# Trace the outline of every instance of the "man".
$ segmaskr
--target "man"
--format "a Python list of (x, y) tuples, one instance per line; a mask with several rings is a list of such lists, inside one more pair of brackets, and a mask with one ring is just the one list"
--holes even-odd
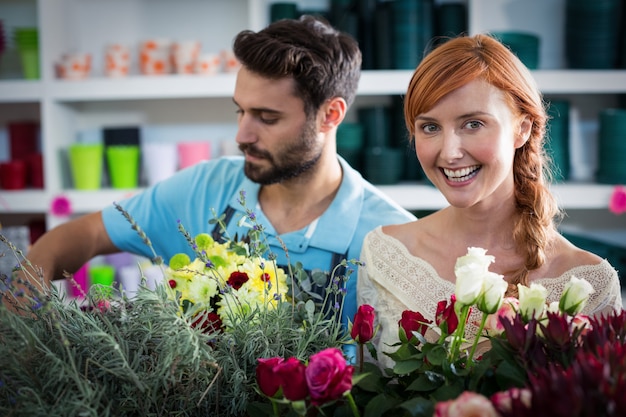
[[(178, 228), (178, 222), (192, 235), (214, 231), (209, 222), (217, 214), (224, 214), (230, 236), (246, 234), (239, 221), (249, 207), (263, 227), (272, 251), (277, 255), (279, 264), (302, 262), (305, 268), (329, 271), (341, 260), (359, 258), (363, 235), (380, 224), (401, 223), (413, 220), (414, 216), (389, 200), (336, 154), (336, 132), (355, 96), (360, 75), (361, 55), (355, 40), (308, 15), (299, 20), (280, 20), (260, 32), (242, 31), (234, 40), (234, 53), (242, 65), (238, 73), (233, 100), (238, 112), (238, 131), (236, 140), (245, 157), (229, 157), (202, 163), (181, 171), (172, 177), (120, 203), (150, 239), (156, 253), (167, 262), (172, 255), (181, 252), (194, 253)], [(43, 268), (46, 280), (62, 278), (64, 271), (74, 272), (93, 256), (123, 251), (154, 257), (152, 252), (123, 215), (112, 205), (99, 212), (86, 215), (53, 229), (38, 240), (27, 255), (31, 263)], [(348, 292), (344, 306), (345, 317), (351, 318), (356, 311), (355, 277), (348, 281)], [(245, 191), (246, 208), (239, 203), (240, 191)], [(289, 249), (287, 257), (281, 242)]]

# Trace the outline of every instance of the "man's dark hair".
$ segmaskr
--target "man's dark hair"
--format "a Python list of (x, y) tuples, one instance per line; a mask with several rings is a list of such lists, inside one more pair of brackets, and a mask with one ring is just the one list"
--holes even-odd
[(343, 97), (349, 106), (354, 102), (360, 76), (362, 55), (357, 42), (349, 35), (335, 29), (322, 19), (306, 15), (298, 19), (285, 19), (274, 22), (264, 29), (258, 32), (247, 30), (241, 32), (235, 37), (233, 49), (236, 57), (246, 69), (265, 77), (273, 79), (292, 77), (296, 83), (296, 94), (303, 99), (306, 113), (311, 116), (326, 100), (336, 97)]

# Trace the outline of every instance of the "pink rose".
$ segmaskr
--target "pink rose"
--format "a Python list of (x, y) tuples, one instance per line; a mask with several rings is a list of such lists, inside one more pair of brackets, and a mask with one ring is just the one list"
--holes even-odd
[(503, 301), (501, 306), (496, 313), (489, 315), (485, 323), (485, 329), (490, 336), (496, 336), (501, 334), (504, 332), (504, 328), (500, 320), (502, 318), (506, 319), (511, 322), (512, 322), (519, 310), (519, 299), (512, 297), (506, 297)]
[(457, 399), (435, 404), (435, 417), (498, 417), (498, 414), (489, 399), (477, 393), (469, 391), (464, 391)]
[(590, 332), (594, 328), (589, 318), (589, 316), (581, 314), (576, 314), (575, 316), (570, 318), (571, 332), (580, 331), (579, 338), (585, 335)]
[(492, 395), (490, 399), (495, 408), (502, 413), (509, 413), (515, 410), (520, 410), (522, 405), (526, 408), (530, 408), (531, 404), (532, 394), (530, 390), (526, 388), (521, 389), (521, 388), (514, 387), (506, 391), (498, 392)]
[(311, 356), (305, 372), (311, 398), (313, 405), (318, 406), (337, 399), (341, 398), (345, 392), (350, 391), (352, 387), (352, 381), (353, 367), (348, 365), (340, 349), (336, 348), (327, 348)]
[(291, 401), (297, 401), (305, 399), (308, 395), (308, 388), (305, 373), (306, 366), (295, 357), (292, 357), (278, 364), (274, 368), (274, 373), (276, 376), (279, 384), (282, 388), (284, 397)]
[(372, 306), (366, 304), (360, 306), (354, 318), (354, 322), (351, 329), (351, 337), (358, 343), (364, 344), (370, 341), (374, 334), (374, 326), (375, 312)]
[(260, 389), (266, 396), (273, 397), (278, 392), (280, 385), (274, 370), (276, 366), (284, 361), (284, 359), (279, 357), (274, 357), (272, 358), (259, 358), (256, 370), (256, 376), (258, 385)]

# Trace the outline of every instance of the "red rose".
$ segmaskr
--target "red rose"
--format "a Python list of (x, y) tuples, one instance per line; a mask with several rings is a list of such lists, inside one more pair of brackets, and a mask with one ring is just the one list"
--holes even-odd
[(259, 358), (256, 370), (256, 376), (258, 385), (261, 391), (266, 395), (270, 397), (274, 396), (278, 391), (280, 386), (278, 378), (276, 377), (275, 370), (276, 366), (283, 362), (283, 358), (277, 357), (271, 358)]
[(360, 306), (354, 318), (354, 322), (351, 329), (351, 337), (359, 343), (363, 344), (369, 342), (372, 338), (374, 334), (374, 319), (375, 317), (374, 308), (368, 304)]
[(353, 367), (348, 365), (340, 349), (336, 348), (327, 348), (311, 356), (307, 367), (305, 373), (313, 405), (318, 406), (337, 399), (341, 398), (345, 392), (350, 391), (352, 387), (352, 381)]
[(242, 272), (236, 271), (232, 273), (227, 281), (228, 285), (232, 287), (233, 289), (238, 290), (249, 280), (248, 275), (244, 272)]
[(450, 304), (448, 305), (446, 300), (443, 300), (438, 303), (436, 312), (435, 321), (440, 328), (444, 322), (446, 326), (446, 330), (447, 334), (451, 334), (455, 331), (458, 326), (458, 317), (454, 309), (456, 298), (454, 294), (452, 294), (450, 300)]
[(405, 335), (408, 340), (410, 340), (414, 337), (412, 332), (418, 332), (423, 335), (425, 334), (429, 324), (433, 322), (427, 319), (420, 313), (407, 310), (403, 311), (401, 319), (399, 321), (399, 327), (403, 330)]
[(274, 368), (274, 372), (279, 383), (283, 390), (283, 394), (285, 398), (291, 401), (297, 401), (305, 399), (308, 395), (308, 387), (305, 375), (306, 366), (295, 357), (292, 357), (278, 364)]

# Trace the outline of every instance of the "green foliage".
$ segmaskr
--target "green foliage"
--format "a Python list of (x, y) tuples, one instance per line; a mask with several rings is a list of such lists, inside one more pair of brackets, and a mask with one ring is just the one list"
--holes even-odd
[[(280, 356), (304, 359), (325, 348), (342, 346), (345, 341), (344, 331), (338, 318), (342, 307), (335, 303), (341, 294), (340, 282), (348, 278), (333, 271), (330, 285), (327, 274), (323, 296), (315, 298), (299, 288), (314, 288), (310, 278), (299, 265), (290, 267), (290, 288), (298, 290), (298, 296), (281, 303), (274, 309), (254, 309), (225, 332), (204, 331), (193, 326), (195, 311), (182, 312), (176, 300), (168, 297), (167, 288), (161, 285), (152, 290), (143, 285), (131, 300), (122, 293), (113, 297), (100, 286), (92, 286), (83, 303), (66, 299), (53, 287), (44, 286), (42, 276), (28, 272), (36, 270), (10, 242), (0, 235), (0, 240), (9, 246), (22, 266), (10, 277), (3, 276), (0, 285), (0, 416), (36, 416), (245, 416), (249, 406), (263, 407), (263, 397), (257, 392), (255, 371), (258, 358)], [(261, 228), (253, 227), (254, 233), (246, 237), (253, 257), (266, 249)], [(199, 256), (211, 237), (203, 235), (194, 240), (179, 223), (179, 229)], [(132, 227), (153, 250), (149, 239), (128, 213), (117, 205)], [(153, 262), (162, 266), (161, 258), (154, 253)], [(32, 283), (40, 283), (44, 291), (38, 290)], [(214, 223), (222, 224), (223, 219), (215, 218)], [(188, 264), (190, 259), (174, 260)], [(250, 221), (254, 222), (254, 214), (249, 212)], [(344, 261), (341, 266), (346, 267), (350, 262)]]

